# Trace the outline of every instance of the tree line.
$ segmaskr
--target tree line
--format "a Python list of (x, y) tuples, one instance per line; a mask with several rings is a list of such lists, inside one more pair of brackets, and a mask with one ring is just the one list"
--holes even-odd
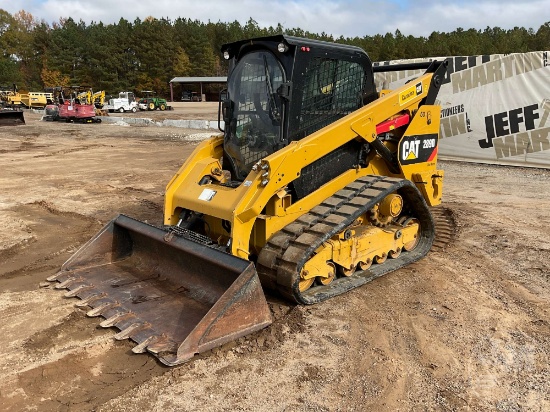
[(536, 30), (517, 27), (506, 31), (497, 27), (480, 30), (459, 28), (449, 33), (434, 32), (427, 37), (406, 36), (399, 32), (360, 37), (335, 37), (326, 33), (313, 33), (297, 28), (288, 29), (279, 24), (275, 27), (261, 27), (251, 17), (244, 25), (238, 22), (204, 22), (179, 17), (175, 19), (149, 17), (143, 20), (137, 18), (133, 22), (122, 18), (116, 23), (92, 22), (88, 24), (68, 18), (49, 24), (22, 10), (13, 15), (0, 8), (0, 86), (17, 84), (20, 90), (40, 91), (48, 87), (64, 86), (69, 87), (77, 85), (114, 94), (124, 90), (134, 91), (151, 90), (166, 98), (169, 93), (169, 80), (176, 76), (226, 76), (227, 67), (219, 52), (222, 44), (246, 38), (280, 34), (285, 34), (359, 46), (367, 52), (373, 61), (427, 57), (510, 53), (546, 50), (550, 49), (550, 21), (542, 25)]

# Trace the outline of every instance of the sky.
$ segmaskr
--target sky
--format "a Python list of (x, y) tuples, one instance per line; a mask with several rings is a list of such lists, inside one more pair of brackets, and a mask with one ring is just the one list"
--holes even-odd
[(543, 24), (550, 21), (550, 0), (348, 0), (154, 0), (0, 0), (0, 8), (12, 14), (20, 10), (28, 11), (36, 18), (51, 24), (61, 18), (72, 17), (75, 21), (115, 23), (121, 18), (131, 21), (148, 17), (175, 19), (181, 17), (204, 22), (230, 22), (237, 21), (243, 25), (252, 17), (260, 27), (275, 27), (279, 23), (285, 28), (299, 28), (314, 33), (327, 33), (336, 37), (363, 37), (377, 34), (394, 33), (398, 29), (403, 35), (428, 36), (433, 32), (451, 32), (460, 27), (466, 30), (471, 28), (483, 30), (487, 27), (499, 27), (503, 29), (511, 29), (517, 26), (536, 30)]

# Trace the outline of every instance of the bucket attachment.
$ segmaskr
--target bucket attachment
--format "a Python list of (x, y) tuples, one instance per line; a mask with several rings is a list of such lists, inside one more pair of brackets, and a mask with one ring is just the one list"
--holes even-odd
[(23, 112), (18, 110), (0, 110), (0, 126), (11, 126), (24, 125), (25, 123)]
[(120, 332), (115, 335), (115, 339), (130, 339), (137, 343), (132, 352), (139, 353), (147, 351), (157, 356), (162, 363), (170, 366), (182, 363), (203, 352), (268, 326), (273, 321), (253, 263), (208, 246), (124, 216), (120, 214), (74, 254), (49, 281), (57, 281), (56, 289), (68, 289), (67, 297), (76, 296), (83, 300), (76, 305), (92, 307), (87, 316), (101, 316), (106, 319), (100, 325), (104, 327), (116, 327)]

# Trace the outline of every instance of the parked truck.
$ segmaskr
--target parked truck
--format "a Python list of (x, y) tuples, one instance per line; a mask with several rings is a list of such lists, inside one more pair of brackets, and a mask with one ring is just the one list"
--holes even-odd
[(138, 109), (138, 104), (135, 99), (135, 96), (133, 92), (119, 92), (119, 98), (109, 99), (108, 104), (104, 105), (102, 109), (107, 110), (110, 112), (120, 112), (118, 113), (130, 112), (130, 111), (135, 113)]

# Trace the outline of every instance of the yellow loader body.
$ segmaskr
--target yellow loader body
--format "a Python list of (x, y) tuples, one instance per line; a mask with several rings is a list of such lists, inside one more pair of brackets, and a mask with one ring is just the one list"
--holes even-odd
[(231, 60), (227, 91), (220, 99), (220, 115), (225, 122), (224, 136), (215, 136), (199, 144), (165, 188), (164, 227), (157, 228), (121, 215), (111, 222), (64, 264), (60, 272), (48, 279), (82, 300), (79, 304), (90, 307), (89, 316), (104, 316), (101, 326), (118, 328), (117, 338), (136, 341), (135, 351), (152, 353), (168, 366), (184, 362), (197, 354), (270, 325), (270, 312), (263, 289), (297, 303), (312, 304), (324, 301), (424, 257), (435, 239), (435, 226), (430, 209), (441, 202), (444, 171), (437, 169), (440, 109), (435, 100), (446, 65), (435, 62), (413, 81), (394, 91), (376, 91), (372, 74), (389, 68), (373, 67), (366, 53), (358, 48), (280, 35), (232, 43), (222, 47), (223, 56)]

